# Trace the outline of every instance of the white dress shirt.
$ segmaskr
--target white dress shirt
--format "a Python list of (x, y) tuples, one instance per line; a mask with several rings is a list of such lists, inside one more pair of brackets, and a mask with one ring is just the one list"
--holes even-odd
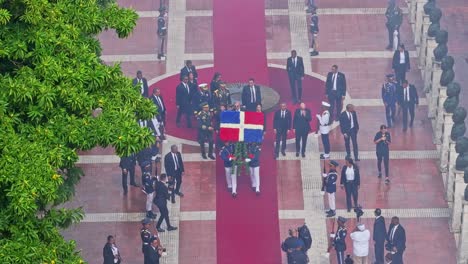
[(179, 167), (178, 158), (176, 154), (177, 153), (172, 153), (173, 161), (174, 159), (175, 170), (178, 170)]
[(400, 64), (404, 64), (405, 62), (405, 52), (403, 51), (404, 52), (400, 52)]
[(393, 241), (396, 230), (397, 229), (399, 225), (395, 225), (392, 230), (390, 236), (390, 241), (393, 245)]
[(114, 257), (114, 263), (117, 263), (118, 261), (119, 251), (117, 247), (116, 248), (115, 244), (112, 244), (111, 249), (113, 253)]
[(347, 114), (350, 121), (350, 128), (354, 128), (354, 123), (353, 116), (351, 112), (346, 111)]
[(337, 73), (334, 73), (332, 77), (333, 85), (333, 90), (337, 90), (337, 84), (336, 86), (337, 78)]
[(256, 97), (255, 88), (254, 86), (250, 86), (251, 94), (251, 103), (255, 103), (256, 101)]
[(346, 180), (349, 181), (353, 181), (355, 178), (354, 168), (352, 165), (351, 167), (347, 167), (346, 170)]
[(370, 231), (366, 229), (363, 231), (356, 231), (351, 233), (350, 236), (353, 242), (353, 253), (355, 256), (362, 257), (368, 256), (369, 252), (369, 249)]

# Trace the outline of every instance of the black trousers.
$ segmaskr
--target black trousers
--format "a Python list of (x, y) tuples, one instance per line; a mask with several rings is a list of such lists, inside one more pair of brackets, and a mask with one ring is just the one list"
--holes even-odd
[(392, 255), (392, 262), (390, 263), (395, 264), (403, 264), (403, 255), (404, 251), (400, 252), (396, 252), (396, 253)]
[(329, 134), (322, 134), (321, 137), (324, 150), (325, 155), (330, 153), (330, 147)]
[(381, 167), (382, 159), (384, 163), (385, 175), (387, 177), (389, 177), (389, 152), (383, 153), (381, 153), (377, 152), (377, 165), (379, 173), (380, 174), (382, 170), (381, 171)]
[(281, 143), (281, 151), (284, 152), (286, 148), (286, 144), (287, 130), (281, 131), (282, 130), (277, 130), (276, 137), (275, 154), (279, 154), (280, 146), (280, 141)]
[(342, 97), (336, 90), (332, 90), (328, 95), (328, 99), (330, 104), (330, 118), (333, 118), (330, 120), (338, 120), (340, 115), (341, 114), (343, 105), (342, 104)]
[(166, 221), (166, 226), (169, 227), (170, 227), (169, 212), (167, 206), (167, 202), (163, 201), (165, 202), (159, 201), (161, 202), (156, 202), (157, 207), (158, 207), (160, 212), (160, 216), (157, 223), (156, 227), (159, 228), (164, 220)]
[(176, 172), (175, 173), (174, 177), (176, 181), (176, 187), (174, 191), (175, 194), (179, 193), (180, 191), (181, 186), (182, 182), (182, 173), (178, 171)]
[(337, 251), (339, 250), (336, 251), (337, 255), (337, 262), (338, 264), (342, 264), (346, 263), (344, 262), (345, 258), (344, 255), (344, 251)]
[[(294, 101), (302, 100), (302, 81), (301, 77), (299, 77), (293, 74), (289, 74), (289, 79), (291, 90), (293, 102)], [(296, 91), (297, 88), (297, 93)]]
[(187, 123), (187, 127), (191, 128), (190, 127), (192, 126), (191, 119), (193, 113), (192, 112), (190, 107), (188, 106), (180, 106), (177, 110), (176, 123), (179, 124), (180, 122), (181, 116), (184, 115), (186, 116)]
[(358, 157), (358, 150), (357, 135), (357, 131), (354, 129), (353, 129), (348, 133), (348, 137), (344, 137), (345, 143), (345, 147), (347, 155), (347, 156), (351, 156), (350, 141), (352, 141), (353, 149), (353, 153), (356, 160)]
[(406, 73), (407, 69), (406, 64), (398, 64), (394, 70), (395, 70), (396, 80), (400, 85), (402, 84), (403, 80), (406, 80)]
[(393, 123), (395, 119), (396, 106), (394, 102), (393, 104), (387, 104), (385, 107), (386, 115), (387, 125), (389, 128), (393, 126)]
[(408, 127), (408, 112), (410, 116), (410, 120), (409, 124), (411, 128), (413, 125), (414, 120), (415, 116), (415, 104), (409, 103), (402, 105), (403, 113), (403, 128), (407, 129), (406, 128)]
[(122, 168), (122, 186), (125, 191), (128, 190), (127, 184), (127, 180), (129, 173), (130, 175), (130, 184), (136, 184), (135, 179), (135, 166), (131, 166), (133, 167), (127, 168), (126, 167), (127, 173), (124, 173)]
[(384, 264), (384, 241), (380, 242), (375, 242), (374, 247), (375, 254), (376, 264)]
[[(301, 153), (301, 154), (305, 154), (306, 150), (307, 139), (308, 137), (308, 132), (297, 132), (296, 130), (295, 141), (296, 149), (296, 153), (302, 152)], [(301, 144), (302, 142), (302, 146)]]
[[(141, 183), (143, 186), (143, 175), (145, 171), (145, 168), (140, 165), (141, 175)], [(152, 172), (152, 168), (153, 170), (152, 163), (151, 161), (150, 166), (148, 170), (151, 174)]]
[(353, 182), (347, 182), (344, 184), (346, 195), (346, 200), (347, 208), (348, 210), (352, 208), (352, 201), (354, 203), (354, 207), (357, 207), (358, 203), (358, 186)]

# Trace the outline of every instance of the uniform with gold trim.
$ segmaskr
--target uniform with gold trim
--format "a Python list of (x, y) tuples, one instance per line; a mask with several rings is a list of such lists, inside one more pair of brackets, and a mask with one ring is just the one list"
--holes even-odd
[(219, 110), (221, 104), (222, 105), (232, 105), (231, 94), (228, 88), (226, 88), (226, 84), (224, 83), (220, 83), (220, 88), (214, 91), (214, 101), (216, 109), (217, 110)]
[(209, 105), (206, 101), (199, 106), (203, 109), (197, 114), (198, 132), (198, 141), (200, 145), (202, 157), (205, 159), (207, 159), (205, 148), (205, 142), (208, 142), (209, 148), (208, 157), (213, 160), (216, 158), (213, 155), (213, 134), (214, 128), (212, 124), (211, 115), (209, 111)]
[(196, 116), (201, 110), (202, 112), (202, 108), (201, 106), (206, 103), (208, 104), (209, 110), (212, 112), (214, 110), (213, 97), (211, 93), (207, 84), (203, 83), (198, 86), (199, 88), (197, 92), (193, 95), (192, 101), (194, 113)]

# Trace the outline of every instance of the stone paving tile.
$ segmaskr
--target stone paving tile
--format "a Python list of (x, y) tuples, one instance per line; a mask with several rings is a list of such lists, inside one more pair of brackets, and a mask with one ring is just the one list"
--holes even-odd
[(202, 163), (194, 162), (184, 163), (185, 172), (181, 189), (185, 196), (181, 200), (181, 211), (201, 211), (216, 210), (216, 181), (214, 173), (215, 169), (215, 162), (206, 162)]
[[(320, 8), (374, 8), (378, 7), (382, 8), (387, 6), (387, 2), (386, 1), (364, 0), (357, 1), (351, 0), (316, 0), (316, 5)], [(404, 6), (401, 3), (400, 6)]]
[(180, 221), (179, 250), (179, 263), (199, 263), (216, 264), (216, 221)]
[(213, 52), (212, 24), (212, 17), (186, 17), (185, 46), (185, 53), (209, 53)]
[(266, 25), (267, 47), (267, 52), (289, 52), (291, 49), (290, 41), (291, 43), (291, 37), (289, 23), (289, 16), (266, 16)]
[(299, 159), (294, 161), (277, 161), (277, 166), (278, 176), (277, 174), (279, 209), (282, 210), (300, 210), (304, 209), (304, 205), (302, 189), (302, 185), (300, 163)]
[(103, 50), (101, 55), (116, 55), (157, 53), (157, 50), (160, 44), (156, 35), (157, 34), (150, 34), (157, 31), (157, 23), (156, 18), (141, 18), (137, 21), (137, 25), (127, 39), (119, 39), (113, 30), (105, 31), (98, 36)]
[(213, 0), (186, 0), (186, 9), (189, 10), (212, 10)]
[(118, 4), (123, 7), (132, 8), (138, 11), (158, 11), (160, 4), (160, 0), (147, 0), (143, 1), (139, 0), (117, 0)]

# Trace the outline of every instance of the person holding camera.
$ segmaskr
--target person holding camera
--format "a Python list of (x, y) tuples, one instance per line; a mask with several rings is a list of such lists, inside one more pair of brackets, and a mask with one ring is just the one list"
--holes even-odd
[(387, 235), (387, 239), (388, 243), (385, 246), (387, 250), (391, 253), (391, 258), (392, 264), (403, 264), (403, 254), (406, 248), (406, 236), (405, 229), (400, 225), (398, 217), (394, 216), (391, 221)]
[[(289, 229), (289, 237), (282, 243), (281, 248), (287, 255), (288, 264), (297, 263), (296, 259), (299, 258), (299, 255), (304, 255), (305, 245), (303, 240), (299, 238), (299, 233), (297, 228), (292, 228), (294, 229)], [(295, 251), (300, 251), (298, 252)]]
[(370, 231), (366, 229), (364, 224), (360, 223), (356, 227), (354, 231), (350, 234), (350, 236), (353, 242), (353, 257), (354, 263), (359, 264), (367, 264), (368, 255), (369, 253), (369, 249)]
[(390, 183), (389, 176), (389, 146), (391, 142), (391, 138), (390, 134), (387, 130), (387, 126), (385, 125), (381, 125), (380, 127), (380, 131), (376, 133), (375, 137), (374, 138), (374, 142), (376, 145), (377, 164), (378, 170), (378, 177), (381, 178), (382, 176), (381, 169), (381, 165), (383, 159), (384, 164), (385, 174), (386, 179), (385, 180), (385, 184), (389, 184)]
[(354, 203), (354, 208), (358, 208), (358, 190), (360, 186), (360, 175), (358, 166), (354, 164), (353, 158), (348, 157), (346, 160), (346, 166), (343, 166), (341, 173), (341, 179), (340, 181), (341, 189), (345, 189), (346, 195), (347, 212), (351, 212), (352, 205), (351, 196)]
[(344, 253), (346, 250), (346, 242), (347, 230), (345, 226), (347, 219), (343, 217), (339, 216), (337, 221), (338, 225), (338, 229), (337, 229), (336, 233), (332, 233), (331, 232), (330, 237), (332, 240), (333, 245), (336, 251), (337, 257), (337, 263), (340, 264), (344, 264), (345, 262)]
[(159, 264), (160, 257), (162, 256), (164, 251), (166, 250), (162, 247), (161, 247), (158, 239), (154, 237), (153, 236), (150, 240), (150, 245), (144, 248), (144, 264)]

